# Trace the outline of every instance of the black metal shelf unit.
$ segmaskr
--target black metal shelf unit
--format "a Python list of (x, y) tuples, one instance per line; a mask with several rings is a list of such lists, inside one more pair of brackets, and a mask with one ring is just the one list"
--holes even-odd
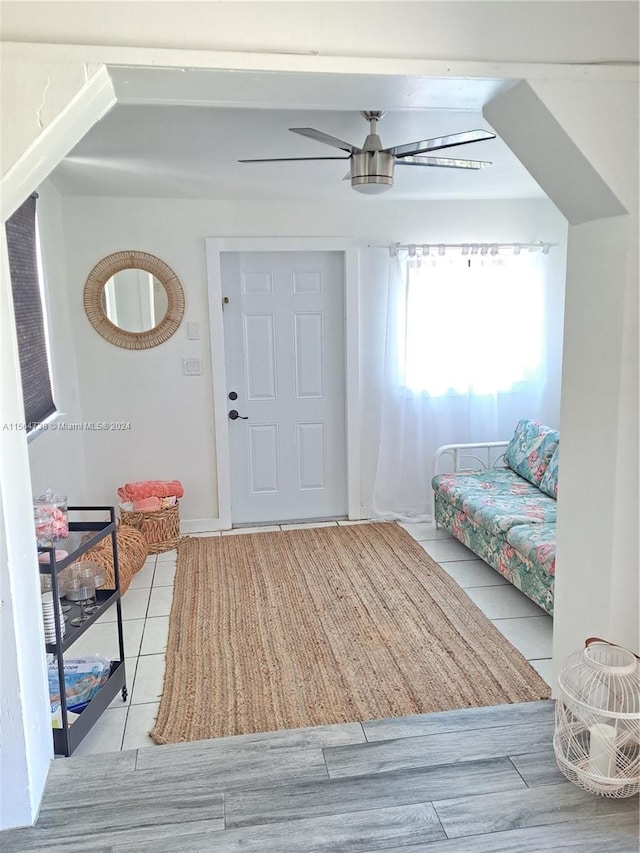
[[(40, 573), (50, 575), (54, 603), (59, 597), (58, 574), (106, 537), (111, 536), (114, 561), (114, 590), (96, 590), (96, 609), (81, 626), (73, 627), (69, 623), (63, 635), (63, 625), (58, 607), (54, 606), (55, 642), (45, 644), (47, 653), (53, 654), (57, 664), (61, 706), (62, 728), (53, 728), (54, 754), (70, 756), (120, 690), (124, 701), (127, 697), (124, 648), (115, 511), (114, 507), (68, 507), (69, 513), (101, 513), (108, 516), (108, 520), (90, 521), (69, 521), (69, 536), (57, 541), (54, 547), (38, 547), (39, 554), (49, 554), (48, 562), (39, 562)], [(119, 660), (112, 660), (109, 678), (74, 721), (70, 723), (65, 689), (64, 670), (64, 654), (81, 635), (85, 633), (114, 604), (116, 608), (116, 620), (114, 624), (118, 635)], [(60, 560), (56, 560), (55, 549), (67, 551), (67, 556)], [(76, 604), (69, 615), (75, 615)]]

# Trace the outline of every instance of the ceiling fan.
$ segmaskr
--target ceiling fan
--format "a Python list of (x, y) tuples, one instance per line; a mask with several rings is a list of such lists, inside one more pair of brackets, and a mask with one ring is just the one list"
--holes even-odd
[(310, 138), (346, 152), (347, 156), (266, 158), (258, 159), (244, 159), (237, 162), (250, 163), (327, 160), (350, 160), (350, 170), (344, 179), (350, 179), (352, 188), (365, 194), (378, 194), (393, 186), (394, 164), (417, 166), (457, 168), (477, 170), (491, 164), (490, 161), (482, 161), (425, 156), (426, 152), (434, 152), (456, 146), (496, 138), (494, 133), (478, 129), (387, 148), (383, 148), (376, 130), (377, 123), (384, 115), (384, 111), (362, 111), (361, 115), (370, 123), (370, 130), (361, 148), (313, 128), (288, 128), (293, 132)]

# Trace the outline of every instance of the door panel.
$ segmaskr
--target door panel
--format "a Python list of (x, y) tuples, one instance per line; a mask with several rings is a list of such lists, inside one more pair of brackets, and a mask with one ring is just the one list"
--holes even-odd
[(255, 495), (268, 493), (277, 494), (279, 490), (279, 453), (278, 430), (277, 424), (267, 424), (255, 425), (251, 424), (247, 427), (249, 431), (250, 477), (250, 492)]
[(344, 353), (344, 260), (341, 252), (229, 252), (221, 255), (224, 308), (225, 354), (228, 390), (239, 395), (228, 407), (238, 410), (240, 417), (229, 424), (232, 513), (233, 524), (347, 515)]
[(243, 341), (244, 347), (246, 396), (248, 400), (277, 400), (277, 394), (275, 335), (275, 319), (273, 314), (245, 314), (244, 319)]
[(324, 398), (324, 332), (323, 315), (319, 313), (296, 313), (295, 318), (295, 363), (296, 369), (295, 378), (297, 398)]
[(301, 491), (316, 489), (324, 489), (326, 485), (326, 458), (325, 423), (297, 423), (298, 480), (298, 487)]

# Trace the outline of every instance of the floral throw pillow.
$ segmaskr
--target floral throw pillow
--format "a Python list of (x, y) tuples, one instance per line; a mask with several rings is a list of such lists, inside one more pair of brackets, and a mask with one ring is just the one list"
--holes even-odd
[(546, 470), (559, 442), (559, 435), (558, 431), (531, 419), (522, 419), (518, 422), (513, 436), (505, 451), (504, 458), (507, 466), (525, 479), (539, 487)]
[(559, 444), (555, 450), (541, 481), (539, 487), (542, 492), (557, 500), (558, 482), (559, 450)]

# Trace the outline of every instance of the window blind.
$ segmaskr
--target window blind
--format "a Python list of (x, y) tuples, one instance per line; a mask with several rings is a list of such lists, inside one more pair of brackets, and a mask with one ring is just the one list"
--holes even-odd
[(38, 272), (36, 233), (36, 197), (34, 193), (6, 222), (6, 231), (12, 291), (16, 324), (23, 397), (28, 432), (56, 411), (53, 399), (44, 328), (44, 319)]

